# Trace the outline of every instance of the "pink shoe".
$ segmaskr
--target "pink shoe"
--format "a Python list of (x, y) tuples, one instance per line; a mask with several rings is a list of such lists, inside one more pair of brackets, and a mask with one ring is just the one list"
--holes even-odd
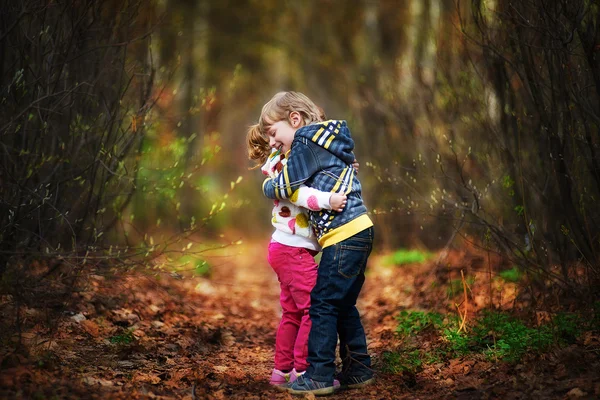
[(291, 371), (290, 378), (290, 383), (294, 382), (299, 376), (303, 375), (306, 371), (298, 372), (297, 372), (295, 368)]
[(292, 373), (295, 371), (285, 373), (277, 369), (273, 369), (271, 377), (269, 383), (277, 388), (282, 390), (286, 390), (288, 384), (291, 380)]

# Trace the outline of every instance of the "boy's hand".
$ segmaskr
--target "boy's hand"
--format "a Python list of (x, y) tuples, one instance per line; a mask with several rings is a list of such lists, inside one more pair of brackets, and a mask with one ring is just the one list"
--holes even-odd
[(332, 193), (329, 202), (332, 209), (333, 210), (339, 212), (343, 211), (347, 201), (347, 197), (345, 194), (339, 193)]
[(359, 170), (359, 164), (357, 160), (355, 158), (352, 164), (353, 169), (354, 168), (356, 174), (358, 174)]

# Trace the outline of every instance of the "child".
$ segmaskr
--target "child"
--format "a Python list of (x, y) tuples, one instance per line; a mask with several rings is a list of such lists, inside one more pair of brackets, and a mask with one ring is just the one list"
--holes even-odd
[[(291, 195), (289, 200), (275, 200), (272, 215), (272, 224), (276, 229), (269, 244), (268, 261), (277, 275), (281, 286), (280, 303), (283, 311), (276, 338), (274, 369), (269, 383), (281, 389), (286, 389), (288, 383), (296, 380), (297, 376), (302, 375), (307, 368), (308, 336), (311, 324), (308, 312), (310, 304), (310, 292), (315, 284), (317, 276), (317, 265), (314, 259), (320, 248), (313, 231), (308, 222), (307, 208), (317, 211), (323, 209), (332, 209), (340, 211), (345, 207), (346, 195), (328, 192), (321, 192), (303, 185)], [(247, 138), (249, 158), (263, 163), (262, 172), (272, 178), (278, 175), (286, 161), (282, 152), (288, 148), (273, 149), (269, 156), (270, 149), (269, 142), (260, 132), (258, 124), (250, 127)], [(314, 117), (306, 112), (305, 117), (310, 122)]]
[(263, 107), (260, 119), (261, 130), (270, 137), (272, 148), (291, 149), (286, 165), (276, 178), (267, 178), (263, 184), (263, 193), (271, 199), (288, 199), (300, 185), (304, 184), (319, 190), (347, 194), (347, 204), (343, 211), (326, 210), (309, 212), (311, 225), (315, 228), (319, 243), (323, 248), (316, 284), (311, 293), (311, 303), (309, 313), (312, 323), (308, 345), (308, 371), (289, 386), (288, 391), (294, 394), (312, 393), (316, 395), (332, 394), (334, 390), (335, 352), (338, 336), (340, 341), (340, 355), (343, 361), (342, 373), (338, 376), (342, 387), (356, 388), (370, 383), (374, 380), (367, 348), (365, 333), (356, 306), (357, 299), (364, 282), (367, 260), (372, 248), (373, 226), (361, 197), (361, 186), (351, 165), (354, 160), (353, 150), (354, 144), (345, 121), (330, 120), (323, 122), (311, 123), (303, 118), (303, 110), (312, 108), (315, 104), (303, 94), (292, 92), (279, 92)]

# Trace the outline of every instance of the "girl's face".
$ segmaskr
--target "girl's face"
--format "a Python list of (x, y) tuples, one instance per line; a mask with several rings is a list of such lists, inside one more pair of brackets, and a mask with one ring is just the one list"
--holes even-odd
[(270, 147), (277, 149), (284, 154), (291, 149), (291, 145), (294, 139), (295, 132), (302, 125), (302, 119), (299, 113), (293, 111), (290, 115), (289, 120), (282, 120), (271, 124), (267, 132)]

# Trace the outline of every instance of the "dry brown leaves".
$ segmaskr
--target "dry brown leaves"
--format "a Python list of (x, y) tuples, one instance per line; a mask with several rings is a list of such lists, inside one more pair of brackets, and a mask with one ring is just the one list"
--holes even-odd
[[(274, 390), (268, 384), (273, 355), (274, 338), (279, 316), (277, 280), (265, 261), (264, 247), (247, 245), (239, 254), (233, 254), (219, 266), (211, 280), (191, 277), (180, 280), (161, 274), (160, 279), (141, 273), (107, 279), (98, 272), (90, 278), (90, 290), (83, 293), (71, 315), (60, 318), (55, 330), (45, 329), (43, 322), (44, 314), (41, 309), (24, 309), (27, 320), (20, 335), (13, 337), (12, 347), (0, 351), (0, 397), (116, 398), (215, 399), (292, 399), (292, 395)], [(591, 379), (587, 371), (573, 368), (575, 362), (589, 366), (598, 365), (597, 351), (600, 341), (597, 332), (585, 332), (581, 346), (553, 356), (545, 362), (518, 366), (497, 365), (482, 359), (457, 359), (444, 363), (426, 365), (419, 374), (385, 374), (378, 370), (382, 352), (401, 348), (407, 343), (395, 335), (396, 316), (401, 309), (456, 310), (444, 290), (431, 285), (438, 273), (432, 265), (391, 268), (383, 265), (381, 257), (373, 255), (370, 262), (366, 284), (359, 302), (378, 378), (375, 385), (359, 391), (337, 393), (332, 399), (363, 399), (510, 398), (512, 393), (541, 398), (557, 396), (567, 398), (600, 396), (599, 378)], [(479, 265), (478, 258), (463, 252), (449, 252), (445, 258), (450, 279), (466, 266)], [(470, 308), (474, 313), (489, 302), (490, 293), (475, 283)], [(493, 287), (493, 302), (514, 302), (514, 287)], [(421, 343), (424, 349), (436, 344), (431, 341)], [(540, 312), (539, 319), (548, 317)]]

